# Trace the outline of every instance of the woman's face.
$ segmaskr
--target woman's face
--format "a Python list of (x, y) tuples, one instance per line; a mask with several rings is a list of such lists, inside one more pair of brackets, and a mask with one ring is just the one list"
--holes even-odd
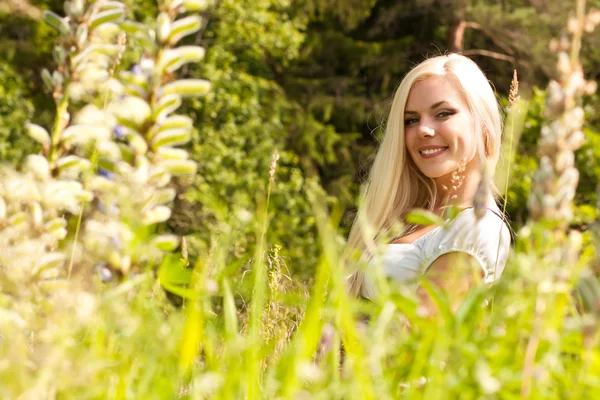
[(450, 174), (456, 170), (463, 164), (467, 168), (479, 168), (479, 157), (474, 157), (477, 153), (477, 146), (473, 118), (464, 97), (452, 80), (445, 77), (431, 77), (415, 84), (410, 91), (405, 108), (404, 118), (405, 140), (406, 148), (415, 164), (424, 175), (430, 178), (439, 178)]

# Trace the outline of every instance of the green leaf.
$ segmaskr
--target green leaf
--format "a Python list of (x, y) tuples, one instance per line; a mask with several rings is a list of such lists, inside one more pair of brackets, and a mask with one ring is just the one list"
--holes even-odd
[(166, 169), (171, 175), (175, 176), (190, 175), (194, 175), (197, 170), (197, 165), (195, 161), (189, 160), (168, 160), (164, 161), (160, 161), (160, 165)]
[(196, 97), (204, 95), (210, 90), (211, 85), (209, 81), (201, 79), (182, 79), (170, 83), (162, 87), (160, 90), (161, 95), (177, 94), (183, 97)]
[(59, 268), (63, 265), (66, 258), (64, 254), (57, 252), (49, 253), (43, 255), (38, 263), (34, 267), (31, 272), (33, 277), (37, 277), (44, 271), (55, 268)]
[(48, 69), (44, 68), (41, 72), (41, 76), (44, 83), (47, 89), (51, 91), (54, 90), (54, 85), (53, 81), (52, 76)]
[(171, 252), (175, 250), (179, 245), (179, 236), (168, 234), (160, 235), (155, 237), (151, 240), (150, 245), (162, 251)]
[(44, 226), (44, 230), (51, 232), (62, 228), (66, 228), (67, 224), (66, 220), (62, 217), (58, 217), (46, 222)]
[(188, 151), (183, 149), (167, 147), (168, 146), (164, 146), (156, 150), (155, 156), (155, 161), (159, 162), (166, 160), (186, 160), (189, 156)]
[(227, 337), (232, 338), (236, 336), (238, 331), (238, 326), (237, 311), (234, 300), (229, 283), (227, 278), (223, 278), (223, 302), (225, 325), (225, 330)]
[(191, 130), (193, 124), (191, 118), (184, 116), (179, 115), (175, 115), (167, 118), (162, 122), (158, 122), (153, 125), (150, 129), (147, 135), (148, 139), (151, 140), (159, 133), (167, 130), (174, 129), (180, 129)]
[(451, 221), (455, 219), (462, 210), (457, 206), (457, 205), (453, 204), (447, 208), (445, 213), (446, 219), (450, 220)]
[(50, 146), (50, 136), (46, 129), (38, 125), (29, 123), (27, 125), (27, 130), (30, 137), (31, 137), (39, 143), (40, 143), (44, 146)]
[(57, 14), (49, 10), (45, 10), (43, 14), (44, 21), (50, 26), (55, 29), (60, 33), (64, 35), (69, 34), (71, 30), (69, 25), (66, 19), (61, 17)]
[(126, 7), (123, 3), (119, 1), (115, 1), (111, 0), (112, 1), (105, 1), (100, 3), (100, 10), (104, 11), (107, 10), (111, 10), (118, 9), (124, 11), (125, 11)]
[(71, 125), (64, 130), (61, 138), (63, 143), (76, 144), (85, 144), (95, 140), (109, 140), (111, 133), (107, 127), (95, 125)]
[(201, 29), (201, 19), (198, 15), (193, 15), (181, 19), (176, 21), (171, 24), (171, 31), (169, 35), (168, 42), (170, 45), (174, 45), (181, 39), (186, 36), (194, 33)]
[(165, 119), (168, 115), (176, 110), (181, 106), (182, 102), (181, 97), (175, 94), (170, 95), (162, 96), (154, 106), (153, 117), (154, 120), (159, 122)]
[(191, 132), (186, 129), (168, 129), (170, 130), (163, 131), (157, 134), (151, 141), (152, 150), (156, 151), (159, 147), (166, 146), (172, 146), (181, 145), (187, 143), (191, 138)]
[(171, 209), (168, 207), (163, 205), (159, 205), (146, 212), (142, 218), (142, 222), (145, 226), (150, 225), (167, 221), (171, 215)]
[(165, 71), (172, 73), (182, 66), (187, 63), (201, 61), (205, 55), (205, 48), (198, 46), (182, 46), (175, 49), (170, 49), (164, 52), (158, 64), (160, 73)]
[(119, 26), (125, 33), (136, 36), (137, 35), (141, 35), (145, 36), (149, 38), (150, 36), (150, 28), (144, 24), (134, 21), (128, 20), (120, 22)]
[(148, 180), (150, 184), (151, 182), (158, 187), (162, 187), (168, 184), (171, 180), (171, 176), (162, 166), (158, 165), (151, 169)]
[(486, 296), (489, 292), (488, 287), (482, 284), (470, 289), (458, 308), (455, 313), (455, 317), (457, 325), (460, 325), (466, 322), (469, 317), (482, 309)]
[(39, 179), (44, 180), (50, 177), (50, 170), (48, 160), (44, 157), (40, 155), (30, 155), (25, 159), (24, 166), (24, 170), (31, 173)]
[(161, 285), (187, 285), (190, 283), (192, 276), (192, 270), (187, 268), (186, 269), (187, 262), (175, 254), (170, 254), (164, 257), (158, 270), (158, 278)]
[(90, 168), (92, 163), (88, 160), (74, 155), (68, 155), (60, 158), (56, 161), (56, 165), (59, 171), (62, 172), (69, 170), (74, 170), (78, 172), (81, 172)]
[(124, 15), (124, 9), (120, 8), (113, 8), (96, 14), (92, 17), (89, 23), (90, 30), (92, 30), (100, 25), (105, 23), (118, 21), (122, 19)]
[(203, 11), (207, 9), (209, 3), (205, 0), (183, 0), (181, 6), (182, 9), (187, 12), (194, 12)]
[(167, 42), (169, 39), (169, 35), (171, 31), (171, 19), (167, 13), (163, 12), (158, 15), (157, 20), (157, 36), (160, 44), (168, 43)]
[(141, 155), (146, 153), (148, 149), (148, 145), (146, 141), (140, 134), (135, 133), (127, 136), (128, 140), (130, 146), (133, 150), (136, 155)]
[(76, 31), (76, 39), (77, 45), (79, 48), (83, 48), (87, 40), (89, 31), (88, 30), (88, 26), (84, 24), (80, 24), (82, 25), (79, 25)]
[(144, 100), (135, 96), (125, 96), (127, 97), (114, 101), (109, 105), (108, 109), (122, 124), (131, 126), (135, 128), (138, 128), (145, 124), (151, 115), (150, 105)]
[(420, 225), (426, 226), (433, 225), (440, 226), (444, 224), (444, 221), (441, 217), (434, 213), (426, 210), (420, 209), (413, 209), (409, 213), (405, 218), (407, 223), (415, 224)]

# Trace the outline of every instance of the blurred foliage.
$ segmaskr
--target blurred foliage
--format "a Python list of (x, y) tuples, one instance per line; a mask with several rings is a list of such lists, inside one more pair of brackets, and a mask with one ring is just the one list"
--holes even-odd
[[(524, 94), (529, 90), (533, 97), (515, 158), (507, 209), (517, 228), (527, 218), (526, 200), (531, 187), (531, 175), (538, 163), (535, 145), (541, 124), (544, 95), (534, 87), (544, 85), (549, 74), (547, 40), (564, 26), (565, 17), (573, 8), (574, 2), (530, 1), (525, 0), (442, 2), (430, 0), (391, 1), (357, 0), (342, 2), (335, 0), (226, 0), (216, 1), (204, 14), (208, 22), (195, 37), (186, 38), (183, 43), (203, 45), (207, 48), (206, 60), (201, 66), (184, 66), (181, 74), (188, 77), (210, 76), (215, 90), (206, 98), (184, 102), (184, 111), (194, 119), (195, 135), (187, 150), (199, 165), (197, 179), (179, 181), (188, 194), (178, 199), (169, 228), (176, 233), (187, 235), (192, 256), (211, 246), (210, 234), (232, 228), (240, 232), (228, 256), (235, 259), (241, 250), (254, 246), (256, 233), (252, 218), (265, 192), (270, 162), (276, 150), (280, 155), (272, 201), (278, 211), (272, 215), (269, 243), (282, 245), (291, 270), (310, 277), (316, 264), (315, 224), (304, 192), (308, 182), (315, 179), (332, 198), (340, 199), (347, 210), (341, 226), (346, 233), (352, 221), (359, 186), (368, 169), (394, 89), (409, 68), (426, 56), (437, 54), (446, 50), (450, 24), (459, 16), (474, 24), (465, 31), (464, 50), (487, 49), (517, 58), (518, 64), (476, 54), (472, 55), (493, 82), (502, 98), (507, 91), (513, 67), (518, 69)], [(3, 107), (0, 141), (0, 157), (15, 160), (35, 148), (33, 142), (22, 134), (21, 122), (29, 119), (34, 108), (36, 122), (49, 127), (54, 113), (50, 96), (41, 88), (40, 69), (52, 67), (51, 44), (57, 35), (45, 25), (24, 16), (0, 15), (3, 93), (9, 105), (21, 98), (22, 108)], [(597, 97), (588, 103), (588, 144), (576, 155), (582, 174), (576, 201), (580, 204), (576, 224), (583, 227), (593, 216), (598, 181), (596, 147), (600, 121), (595, 110)], [(599, 77), (598, 34), (585, 39), (582, 59), (588, 78)], [(134, 19), (150, 23), (156, 11), (156, 2), (127, 0)], [(132, 40), (122, 62), (126, 69), (144, 52), (141, 45)], [(30, 1), (34, 7), (62, 12), (62, 2), (55, 0)], [(589, 0), (589, 6), (598, 6), (599, 0)]]
[(26, 135), (25, 123), (32, 117), (34, 109), (32, 101), (27, 98), (27, 87), (22, 76), (17, 73), (13, 70), (11, 65), (0, 62), (0, 123), (0, 156), (0, 160), (5, 160), (15, 164), (19, 161), (26, 155), (36, 152), (36, 146), (32, 140)]

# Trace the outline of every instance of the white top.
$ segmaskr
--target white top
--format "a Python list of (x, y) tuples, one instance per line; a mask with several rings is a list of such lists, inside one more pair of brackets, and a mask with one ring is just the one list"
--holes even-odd
[[(477, 220), (473, 208), (469, 208), (462, 211), (451, 221), (444, 226), (439, 226), (420, 237), (410, 244), (389, 244), (385, 246), (381, 255), (376, 256), (370, 261), (370, 265), (382, 265), (384, 275), (391, 279), (402, 282), (413, 282), (423, 275), (434, 261), (442, 255), (453, 252), (467, 253), (476, 259), (484, 271), (484, 282), (491, 283), (500, 276), (505, 266), (510, 246), (510, 231), (503, 219), (495, 212), (489, 209), (485, 213), (481, 219)], [(362, 287), (361, 294), (366, 297), (371, 297), (374, 288), (371, 282), (365, 276), (365, 281)]]

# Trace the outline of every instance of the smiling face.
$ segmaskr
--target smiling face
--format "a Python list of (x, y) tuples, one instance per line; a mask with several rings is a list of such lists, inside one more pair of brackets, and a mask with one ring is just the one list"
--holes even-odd
[(425, 176), (435, 179), (445, 177), (451, 174), (464, 162), (467, 169), (479, 168), (479, 157), (474, 157), (477, 153), (477, 146), (475, 134), (474, 120), (464, 97), (457, 86), (450, 78), (437, 76), (433, 76), (414, 84), (410, 91), (405, 108), (404, 118), (405, 146), (414, 163)]

